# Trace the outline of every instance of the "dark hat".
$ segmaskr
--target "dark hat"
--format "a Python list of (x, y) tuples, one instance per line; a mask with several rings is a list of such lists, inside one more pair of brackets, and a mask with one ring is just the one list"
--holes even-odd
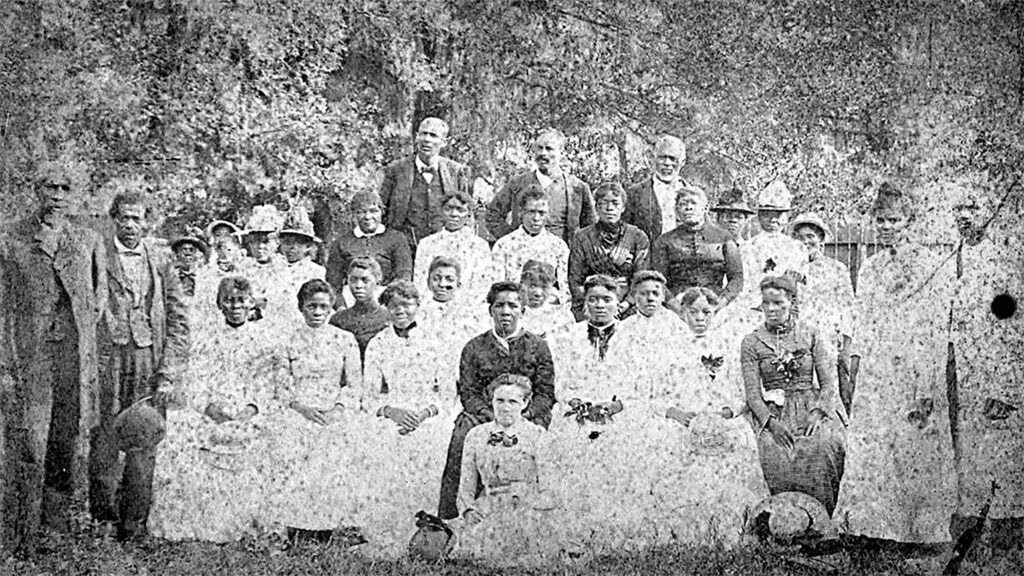
[(205, 258), (209, 258), (209, 245), (203, 240), (201, 230), (190, 228), (174, 238), (170, 245), (172, 251), (176, 251), (181, 245), (190, 244), (202, 252)]
[(879, 188), (871, 208), (872, 214), (884, 211), (892, 211), (908, 213), (911, 211), (911, 198), (905, 193), (888, 182), (884, 182)]
[(440, 518), (421, 510), (415, 514), (417, 530), (409, 542), (408, 553), (411, 559), (435, 561), (445, 558), (451, 551), (455, 542), (453, 530)]
[(716, 205), (710, 210), (713, 212), (735, 211), (751, 215), (755, 213), (748, 205), (745, 200), (743, 190), (734, 186), (721, 194)]
[(305, 208), (299, 206), (295, 206), (286, 213), (278, 235), (284, 235), (288, 234), (302, 237), (316, 243), (320, 243), (321, 239), (315, 235), (314, 226)]

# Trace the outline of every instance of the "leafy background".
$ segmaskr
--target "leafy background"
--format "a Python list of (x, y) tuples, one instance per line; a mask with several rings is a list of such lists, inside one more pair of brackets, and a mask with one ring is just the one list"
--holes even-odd
[(734, 180), (753, 192), (775, 177), (788, 182), (801, 208), (822, 211), (830, 218), (859, 217), (869, 207), (874, 184), (893, 178), (917, 193), (929, 231), (947, 228), (948, 188), (935, 184), (954, 179), (991, 198), (1013, 197), (1004, 214), (1021, 213), (1021, 194), (1010, 186), (1024, 159), (1021, 131), (1024, 102), (1024, 3), (1020, 0), (861, 0), (595, 1), (570, 0), (105, 0), (9, 0), (3, 3), (0, 43), (0, 208), (11, 218), (31, 207), (31, 177), (40, 161), (59, 158), (74, 163), (83, 187), (82, 210), (101, 215), (117, 190), (149, 185), (157, 194), (166, 234), (189, 222), (224, 217), (241, 221), (254, 203), (308, 204), (322, 232), (329, 232), (349, 194), (377, 184), (381, 165), (409, 151), (413, 124), (428, 113), (447, 117), (454, 129), (449, 155), (501, 180), (528, 162), (526, 146), (537, 129), (554, 125), (570, 135), (568, 154), (572, 168), (593, 185), (606, 178), (637, 180), (648, 169), (648, 144), (661, 132), (677, 133), (690, 145), (686, 174), (716, 192)]

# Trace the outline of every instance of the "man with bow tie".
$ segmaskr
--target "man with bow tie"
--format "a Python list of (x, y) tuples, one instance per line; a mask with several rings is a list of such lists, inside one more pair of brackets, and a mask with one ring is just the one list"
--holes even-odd
[(92, 432), (89, 469), (90, 483), (90, 512), (98, 521), (117, 523), (119, 539), (144, 538), (151, 499), (155, 449), (126, 451), (123, 472), (118, 463), (118, 449), (113, 426), (116, 414), (149, 396), (158, 405), (169, 399), (186, 366), (189, 344), (189, 326), (178, 278), (168, 252), (146, 237), (147, 198), (140, 192), (125, 192), (115, 196), (109, 214), (115, 225), (115, 233), (106, 240), (107, 257), (105, 262), (109, 296), (99, 333), (100, 371), (100, 423)]
[(413, 253), (419, 240), (442, 229), (444, 222), (442, 211), (442, 201), (449, 193), (460, 191), (471, 193), (470, 171), (465, 165), (439, 155), (448, 142), (449, 126), (445, 121), (435, 117), (427, 117), (420, 122), (415, 137), (415, 154), (395, 161), (385, 167), (383, 181), (379, 193), (385, 213), (385, 223), (388, 228), (401, 231), (407, 235)]
[(69, 507), (76, 480), (84, 477), (76, 465), (85, 461), (85, 439), (94, 417), (97, 372), (96, 349), (96, 328), (106, 297), (104, 246), (98, 234), (74, 224), (69, 216), (73, 185), (68, 165), (44, 164), (37, 185), (41, 205), (39, 211), (8, 229), (0, 238), (0, 380), (4, 440), (2, 530), (0, 544), (9, 551), (26, 556), (34, 555), (40, 520), (51, 529), (66, 531), (69, 527)]

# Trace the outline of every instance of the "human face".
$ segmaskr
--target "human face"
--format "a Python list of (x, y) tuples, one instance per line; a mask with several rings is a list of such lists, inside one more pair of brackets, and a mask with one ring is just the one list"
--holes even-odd
[(214, 248), (217, 254), (219, 263), (227, 263), (236, 261), (241, 254), (241, 248), (235, 237), (230, 235), (220, 238), (216, 238), (214, 242)]
[(65, 216), (70, 207), (70, 203), (69, 199), (71, 190), (70, 185), (64, 182), (55, 182), (47, 181), (42, 184), (39, 189), (40, 205), (43, 221), (51, 223)]
[(294, 263), (308, 257), (313, 243), (304, 237), (291, 234), (281, 234), (281, 252), (289, 263)]
[(533, 147), (534, 159), (540, 172), (546, 174), (557, 173), (562, 156), (562, 145), (554, 135), (546, 134), (540, 137), (534, 142)]
[(823, 243), (823, 234), (816, 226), (808, 225), (800, 225), (794, 231), (793, 236), (800, 241), (806, 246), (809, 256), (809, 260), (813, 261), (822, 255)]
[(694, 334), (699, 335), (704, 335), (707, 331), (709, 325), (715, 313), (715, 308), (710, 304), (705, 296), (701, 296), (691, 304), (683, 307), (682, 312), (682, 318), (687, 323)]
[(598, 217), (601, 222), (608, 224), (617, 224), (621, 219), (625, 207), (621, 197), (614, 195), (606, 195), (595, 202)]
[(585, 309), (590, 322), (597, 326), (603, 326), (610, 323), (614, 320), (619, 301), (618, 294), (614, 291), (610, 291), (603, 286), (594, 286), (585, 294)]
[(783, 290), (772, 288), (762, 289), (762, 309), (765, 319), (766, 324), (770, 327), (776, 327), (784, 324), (789, 321), (791, 313), (792, 303), (791, 299), (788, 293)]
[(522, 418), (522, 411), (526, 408), (526, 404), (522, 388), (512, 385), (503, 385), (495, 388), (492, 400), (492, 407), (495, 420), (498, 425), (506, 428), (510, 427), (519, 422)]
[(705, 219), (707, 211), (707, 201), (701, 194), (684, 194), (677, 197), (676, 204), (676, 217), (678, 222), (691, 226), (695, 226), (701, 224)]
[(379, 205), (374, 203), (359, 207), (356, 212), (357, 225), (364, 234), (371, 234), (377, 230), (382, 220), (382, 211)]
[(528, 202), (523, 209), (521, 216), (523, 226), (527, 233), (534, 235), (540, 233), (546, 224), (549, 211), (549, 203), (545, 200), (534, 200)]
[(378, 284), (378, 280), (370, 270), (359, 268), (355, 268), (348, 273), (347, 282), (354, 297), (357, 302), (367, 302), (373, 298)]
[(786, 222), (786, 211), (778, 210), (758, 210), (757, 215), (760, 226), (764, 232), (773, 233), (781, 231)]
[(120, 206), (115, 218), (116, 234), (118, 239), (126, 248), (136, 248), (144, 235), (145, 211), (145, 207), (141, 205), (135, 205), (128, 204)]
[(227, 322), (234, 325), (244, 324), (248, 318), (249, 312), (253, 306), (253, 300), (250, 293), (240, 290), (234, 289), (227, 292), (219, 301), (218, 305)]
[(324, 292), (317, 292), (305, 300), (301, 308), (302, 314), (307, 325), (312, 328), (320, 328), (327, 322), (333, 310), (333, 308), (329, 294)]
[(461, 286), (458, 270), (451, 266), (439, 266), (432, 271), (428, 276), (428, 287), (432, 293), (435, 300), (442, 303), (451, 301), (456, 294), (457, 289)]
[(458, 199), (452, 198), (442, 207), (442, 214), (445, 220), (444, 226), (446, 230), (453, 232), (461, 229), (468, 223), (471, 212), (470, 207), (465, 204)]
[(175, 252), (176, 262), (185, 269), (192, 269), (200, 264), (202, 253), (196, 246), (191, 243), (180, 244)]
[(494, 301), (489, 310), (494, 326), (495, 332), (502, 336), (506, 336), (515, 333), (518, 328), (523, 311), (519, 293), (512, 291), (506, 291), (497, 293)]
[(447, 145), (448, 127), (444, 122), (436, 118), (426, 118), (420, 124), (415, 137), (416, 152), (422, 162), (426, 164), (433, 164), (434, 159), (439, 156), (441, 149)]
[(746, 221), (747, 215), (740, 211), (732, 210), (718, 211), (717, 218), (717, 222), (734, 236), (739, 239), (743, 225)]
[(653, 316), (661, 308), (665, 298), (664, 286), (659, 282), (655, 280), (646, 280), (636, 285), (633, 290), (634, 303), (637, 307), (638, 312), (647, 317)]
[(890, 245), (895, 244), (905, 230), (909, 222), (908, 218), (904, 213), (893, 210), (884, 210), (876, 213), (875, 218), (876, 230), (879, 241), (883, 244)]
[(655, 174), (662, 182), (673, 182), (678, 176), (679, 171), (685, 161), (685, 153), (679, 147), (669, 143), (663, 143), (658, 145), (655, 151)]
[(265, 232), (251, 232), (246, 237), (246, 242), (250, 256), (258, 263), (262, 264), (266, 264), (271, 261), (273, 252), (273, 245), (269, 233)]
[(551, 285), (546, 285), (541, 282), (531, 282), (523, 287), (525, 297), (526, 306), (530, 308), (539, 308), (547, 301), (553, 288)]
[(958, 205), (954, 207), (954, 219), (959, 233), (964, 237), (971, 237), (977, 235), (979, 231), (983, 229), (984, 225), (981, 208), (975, 202)]
[(415, 315), (418, 308), (418, 302), (414, 299), (396, 295), (387, 303), (387, 309), (391, 316), (392, 324), (401, 329), (406, 328), (415, 321)]

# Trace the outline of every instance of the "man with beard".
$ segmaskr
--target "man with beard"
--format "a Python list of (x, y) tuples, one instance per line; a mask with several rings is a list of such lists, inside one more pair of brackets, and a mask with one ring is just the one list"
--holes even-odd
[(663, 233), (675, 229), (678, 224), (675, 212), (675, 202), (678, 191), (689, 184), (679, 176), (687, 155), (682, 140), (673, 136), (666, 135), (659, 138), (654, 148), (654, 171), (650, 177), (630, 187), (626, 193), (626, 205), (622, 217), (623, 222), (636, 226), (646, 234), (651, 245)]
[(37, 183), (40, 208), (37, 213), (9, 228), (0, 239), (0, 346), (0, 381), (3, 391), (2, 419), (4, 440), (2, 544), (19, 555), (33, 556), (40, 522), (56, 530), (67, 530), (76, 469), (86, 455), (79, 448), (95, 418), (96, 407), (90, 400), (96, 396), (97, 363), (96, 354), (96, 327), (105, 304), (107, 291), (103, 244), (99, 236), (70, 222), (68, 211), (73, 184), (64, 167), (46, 164)]
[(402, 232), (408, 237), (410, 250), (414, 253), (419, 240), (442, 229), (444, 222), (442, 211), (442, 201), (448, 194), (458, 191), (471, 193), (470, 171), (466, 166), (439, 155), (448, 142), (449, 126), (445, 121), (435, 117), (427, 117), (420, 122), (415, 137), (415, 154), (399, 159), (385, 167), (385, 173), (379, 194), (386, 217), (385, 225), (390, 229)]
[(548, 218), (545, 226), (548, 231), (569, 245), (578, 230), (591, 224), (597, 219), (589, 186), (581, 180), (565, 172), (561, 167), (565, 137), (558, 130), (546, 130), (537, 137), (532, 147), (536, 169), (512, 176), (491, 202), (487, 209), (486, 220), (488, 230), (498, 239), (518, 229), (521, 223), (521, 195), (529, 188), (538, 187), (546, 194), (548, 201)]
[(463, 410), (456, 419), (449, 446), (446, 464), (442, 475), (438, 516), (446, 520), (458, 517), (457, 500), (460, 481), (463, 445), (467, 434), (474, 426), (494, 420), (494, 416), (486, 388), (499, 374), (518, 374), (529, 378), (533, 389), (533, 394), (523, 414), (525, 418), (546, 428), (551, 422), (551, 409), (554, 403), (554, 368), (550, 349), (542, 338), (522, 329), (520, 322), (523, 312), (521, 288), (517, 282), (503, 281), (492, 285), (486, 298), (494, 327), (469, 341), (462, 351), (457, 388)]
[(125, 453), (123, 473), (118, 458), (119, 447), (115, 438), (114, 419), (122, 410), (147, 397), (167, 397), (182, 376), (189, 351), (189, 325), (177, 275), (167, 253), (147, 236), (147, 199), (142, 192), (128, 192), (116, 195), (109, 211), (115, 225), (115, 233), (107, 239), (107, 273), (109, 297), (101, 332), (99, 348), (101, 361), (100, 424), (91, 434), (90, 473), (90, 509), (97, 521), (118, 521), (118, 536), (123, 539), (134, 539), (146, 536), (146, 522), (151, 504), (155, 449), (130, 450)]

